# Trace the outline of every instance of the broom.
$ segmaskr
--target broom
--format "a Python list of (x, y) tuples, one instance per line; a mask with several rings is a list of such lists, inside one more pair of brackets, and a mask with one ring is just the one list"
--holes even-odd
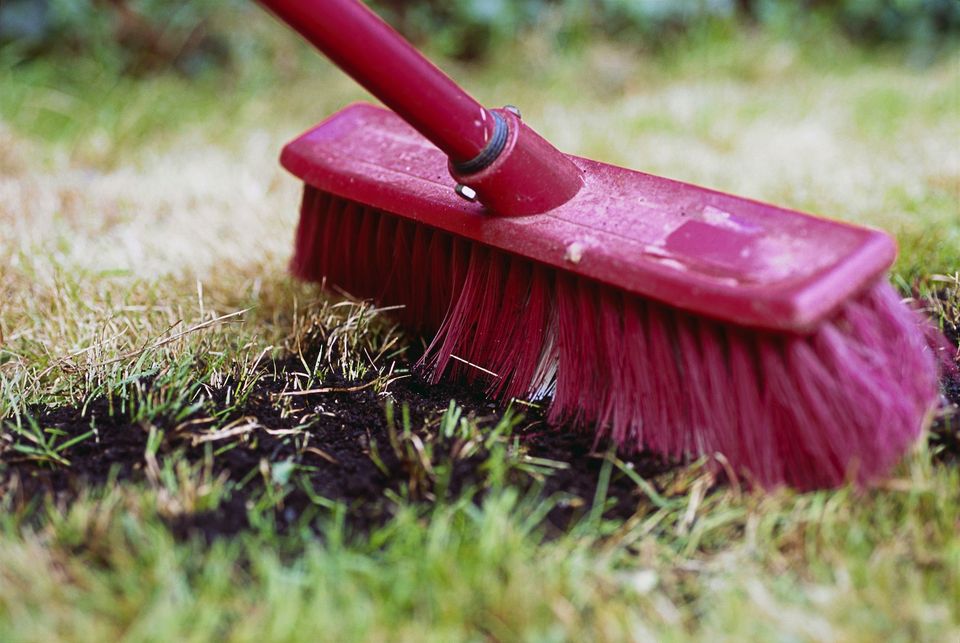
[(884, 277), (896, 254), (892, 239), (880, 231), (834, 222), (679, 182), (563, 154), (529, 128), (515, 108), (485, 109), (357, 0), (260, 0), (393, 111), (365, 104), (350, 105), (286, 146), (280, 161), (305, 184), (292, 271), (300, 278), (319, 281), (388, 305), (402, 304), (401, 322), (433, 337), (418, 366), (432, 382), (447, 376), (478, 382), (496, 399), (536, 398), (545, 400), (549, 422), (589, 427), (624, 450), (651, 450), (675, 459), (721, 454), (735, 471), (765, 488), (785, 484), (804, 489), (874, 481), (890, 469), (921, 433), (938, 398), (937, 365), (919, 316), (902, 303)]

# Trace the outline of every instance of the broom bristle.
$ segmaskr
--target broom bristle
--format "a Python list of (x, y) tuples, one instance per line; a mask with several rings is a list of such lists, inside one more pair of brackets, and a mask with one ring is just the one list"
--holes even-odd
[(386, 305), (403, 304), (400, 321), (415, 329), (436, 334), (418, 365), (430, 380), (454, 376), (482, 384), (497, 399), (541, 397), (548, 401), (548, 421), (595, 428), (598, 439), (611, 438), (622, 450), (650, 450), (675, 459), (721, 453), (735, 470), (767, 488), (783, 484), (803, 489), (840, 485), (849, 480), (867, 484), (886, 473), (917, 438), (938, 396), (937, 365), (926, 339), (921, 318), (901, 302), (887, 282), (879, 281), (811, 334), (802, 336), (749, 329), (697, 316), (353, 203), (306, 187), (292, 270), (300, 277), (335, 284), (356, 296), (372, 298)]

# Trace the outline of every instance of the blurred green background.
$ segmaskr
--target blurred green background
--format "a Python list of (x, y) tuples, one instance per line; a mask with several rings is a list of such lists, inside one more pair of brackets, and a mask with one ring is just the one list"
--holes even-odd
[[(956, 155), (960, 111), (960, 0), (377, 0), (370, 4), (484, 104), (518, 104), (528, 121), (563, 151), (889, 230), (902, 244), (898, 272), (909, 280), (922, 273), (956, 270), (959, 240), (960, 158)], [(268, 135), (270, 162), (282, 143), (345, 104), (370, 97), (298, 37), (249, 0), (0, 0), (0, 173), (33, 173), (63, 166), (98, 172), (137, 167), (151, 155), (203, 148), (241, 151), (252, 136)]]
[[(568, 49), (596, 37), (612, 38), (639, 49), (655, 51), (668, 47), (678, 38), (707, 32), (715, 36), (734, 33), (737, 27), (768, 30), (786, 38), (826, 29), (834, 29), (853, 41), (869, 47), (900, 45), (915, 64), (927, 64), (943, 53), (945, 43), (960, 32), (960, 2), (953, 0), (462, 0), (378, 0), (370, 4), (416, 43), (427, 43), (441, 55), (476, 61), (531, 30), (548, 35), (555, 48)], [(101, 63), (128, 73), (141, 74), (172, 68), (191, 76), (237, 63), (265, 43), (251, 41), (250, 21), (236, 19), (258, 10), (247, 0), (4, 0), (0, 6), (0, 38), (7, 60), (27, 61), (49, 55), (95, 55)]]

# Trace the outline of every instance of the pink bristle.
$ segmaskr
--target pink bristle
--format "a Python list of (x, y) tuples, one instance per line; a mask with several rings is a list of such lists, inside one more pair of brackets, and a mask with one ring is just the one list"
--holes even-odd
[(301, 201), (301, 215), (297, 226), (295, 251), (290, 263), (290, 271), (299, 278), (312, 281), (318, 281), (322, 278), (321, 273), (316, 267), (324, 238), (319, 233), (319, 229), (323, 222), (323, 217), (318, 214), (319, 210), (318, 201), (326, 195), (316, 190), (305, 189)]
[(803, 489), (839, 485), (850, 479), (867, 484), (885, 474), (919, 436), (925, 419), (937, 398), (937, 368), (922, 318), (901, 303), (888, 283), (878, 282), (810, 334), (801, 336), (754, 330), (691, 315), (664, 304), (648, 300), (424, 227), (306, 188), (292, 269), (299, 277), (327, 281), (356, 296), (373, 298), (383, 305), (404, 305), (398, 317), (414, 329), (435, 333), (419, 365), (432, 382), (449, 375), (480, 383), (498, 400), (547, 394), (549, 421), (590, 429), (627, 451), (647, 449), (676, 459), (721, 453), (736, 471), (766, 487), (786, 484)]
[(763, 480), (776, 479), (778, 473), (772, 469), (776, 460), (773, 441), (762, 439), (758, 432), (746, 430), (746, 427), (763, 426), (766, 421), (765, 404), (765, 391), (755, 383), (761, 380), (759, 361), (753, 346), (736, 332), (731, 332), (729, 339), (729, 373), (731, 402), (736, 410), (735, 424), (738, 430), (737, 437), (738, 448), (735, 456), (727, 454), (729, 460), (743, 463), (756, 479)]
[(625, 336), (639, 336), (642, 332), (644, 311), (640, 305), (629, 305), (621, 303), (623, 312), (622, 321), (618, 324), (616, 315), (606, 315), (608, 351), (619, 355), (618, 368), (621, 380), (621, 385), (616, 392), (618, 399), (615, 414), (609, 419), (613, 423), (612, 436), (619, 444), (631, 442), (637, 444), (647, 444), (649, 428), (654, 425), (653, 415), (650, 411), (655, 405), (642, 403), (653, 398), (653, 387), (651, 379), (649, 350), (647, 341), (625, 343), (621, 340)]
[[(644, 369), (652, 395), (650, 399), (640, 401), (640, 408), (649, 405), (654, 411), (644, 443), (637, 447), (646, 446), (655, 451), (674, 457), (683, 455), (686, 450), (683, 440), (689, 433), (688, 427), (690, 410), (684, 399), (682, 377), (679, 362), (676, 358), (676, 348), (669, 324), (676, 323), (675, 317), (655, 304), (651, 303), (645, 306), (646, 322), (639, 336), (624, 338), (625, 343), (641, 342), (646, 341), (648, 354), (650, 361)], [(675, 430), (664, 431), (661, 427), (674, 427)]]
[(553, 400), (548, 417), (552, 423), (569, 422), (580, 424), (587, 418), (589, 412), (581, 405), (581, 398), (596, 391), (595, 369), (609, 367), (597, 353), (593, 325), (581, 327), (578, 308), (587, 303), (580, 299), (575, 278), (558, 274), (555, 285), (556, 330), (557, 370)]

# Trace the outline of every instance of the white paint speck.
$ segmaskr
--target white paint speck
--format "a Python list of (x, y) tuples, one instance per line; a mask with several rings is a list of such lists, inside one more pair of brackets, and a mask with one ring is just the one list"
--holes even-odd
[(724, 227), (737, 227), (731, 225), (729, 213), (712, 206), (708, 206), (703, 209), (702, 213), (703, 221), (709, 224)]
[(568, 244), (565, 250), (564, 260), (578, 265), (582, 259), (585, 248), (583, 244), (579, 242), (573, 242)]

